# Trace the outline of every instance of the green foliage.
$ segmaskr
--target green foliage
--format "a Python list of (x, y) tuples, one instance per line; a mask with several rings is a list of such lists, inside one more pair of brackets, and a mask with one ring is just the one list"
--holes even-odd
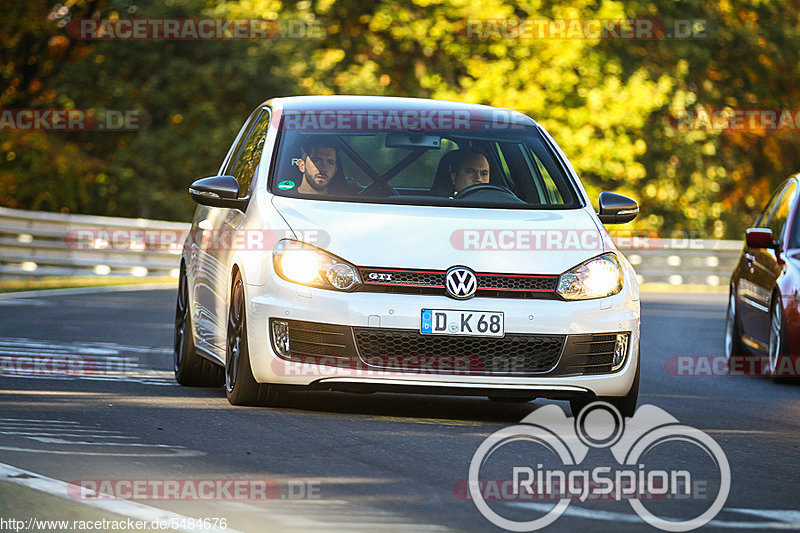
[[(293, 82), (279, 67), (279, 47), (247, 40), (207, 41), (102, 40), (80, 42), (70, 54), (62, 54), (60, 72), (46, 80), (48, 97), (29, 91), (27, 98), (18, 98), (13, 107), (137, 110), (150, 120), (138, 131), (0, 133), (0, 147), (6, 157), (0, 158), (0, 186), (11, 193), (1, 201), (10, 207), (186, 220), (195, 208), (185, 191), (195, 178), (215, 174), (240, 125), (255, 106), (271, 95), (293, 93)], [(188, 0), (181, 2), (114, 2), (93, 5), (94, 11), (82, 11), (79, 16), (133, 18), (189, 18), (213, 15), (204, 1)], [(38, 30), (37, 38), (46, 42), (67, 34), (55, 21), (45, 30)], [(38, 0), (40, 16), (59, 8)]]
[[(0, 187), (6, 193), (0, 203), (24, 208), (186, 219), (193, 207), (184, 190), (193, 179), (214, 173), (240, 125), (255, 105), (269, 97), (292, 94), (373, 94), (449, 99), (513, 108), (530, 114), (550, 131), (573, 162), (593, 198), (602, 190), (615, 190), (640, 200), (643, 214), (633, 225), (643, 230), (689, 231), (711, 238), (738, 238), (779, 182), (800, 169), (797, 131), (712, 131), (679, 129), (672, 118), (687, 109), (793, 109), (799, 99), (800, 27), (796, 0), (724, 1), (575, 0), (567, 6), (534, 0), (411, 0), (307, 0), (284, 2), (276, 0), (62, 0), (63, 5), (44, 0), (14, 3), (0, 24), (6, 37), (0, 44), (0, 105), (9, 107), (138, 109), (151, 117), (148, 127), (134, 132), (0, 133)], [(68, 18), (89, 17), (183, 18), (206, 17), (322, 21), (322, 39), (187, 41), (75, 41), (61, 27)], [(474, 38), (469, 25), (489, 20), (639, 18), (705, 21), (704, 38), (648, 40)]]

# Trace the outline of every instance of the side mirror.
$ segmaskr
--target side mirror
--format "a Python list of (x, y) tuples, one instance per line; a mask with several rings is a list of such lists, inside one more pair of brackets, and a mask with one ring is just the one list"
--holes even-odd
[(772, 230), (767, 228), (750, 228), (746, 230), (746, 243), (749, 248), (764, 248), (775, 249), (777, 245), (774, 241)]
[(601, 222), (605, 224), (611, 224), (626, 223), (635, 219), (639, 212), (639, 206), (636, 201), (628, 197), (619, 194), (608, 192), (601, 192), (599, 196), (599, 217)]
[(239, 187), (237, 180), (232, 176), (214, 176), (200, 179), (193, 182), (189, 189), (189, 192), (194, 201), (202, 205), (213, 207), (218, 207), (238, 209), (244, 211), (247, 205), (247, 199), (238, 199)]

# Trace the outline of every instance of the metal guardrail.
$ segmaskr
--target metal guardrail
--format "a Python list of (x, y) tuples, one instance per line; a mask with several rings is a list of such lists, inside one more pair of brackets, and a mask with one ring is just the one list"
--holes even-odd
[(635, 268), (640, 283), (664, 283), (677, 286), (686, 285), (726, 286), (742, 252), (743, 241), (721, 240), (690, 240), (684, 243), (685, 239), (659, 239), (643, 248), (618, 246)]
[[(121, 276), (130, 277), (177, 276), (182, 243), (190, 228), (190, 224), (153, 220), (52, 213), (0, 208), (0, 278), (31, 278), (45, 276)], [(743, 241), (707, 240), (676, 238), (657, 238), (634, 233), (630, 236), (612, 233), (619, 248), (635, 267), (641, 283), (665, 283), (673, 285), (726, 285), (742, 250)]]
[(190, 224), (153, 220), (52, 213), (0, 208), (0, 278), (29, 278), (45, 276), (113, 276), (136, 277), (172, 276), (177, 278), (182, 239), (190, 229)]

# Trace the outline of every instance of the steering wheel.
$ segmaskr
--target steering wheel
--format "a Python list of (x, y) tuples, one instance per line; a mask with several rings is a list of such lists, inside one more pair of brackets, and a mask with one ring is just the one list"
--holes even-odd
[(486, 183), (477, 183), (469, 186), (463, 189), (456, 194), (455, 199), (459, 200), (471, 195), (482, 192), (499, 192), (514, 197), (515, 199), (519, 199), (511, 190), (505, 187)]

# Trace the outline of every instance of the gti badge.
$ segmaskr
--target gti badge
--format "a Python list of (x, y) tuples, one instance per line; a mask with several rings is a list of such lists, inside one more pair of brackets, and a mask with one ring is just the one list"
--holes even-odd
[(465, 267), (456, 266), (449, 269), (446, 274), (446, 290), (448, 295), (456, 299), (468, 299), (474, 296), (477, 289), (477, 279), (473, 271)]
[(388, 281), (392, 281), (392, 274), (390, 273), (381, 273), (371, 272), (368, 276), (369, 279), (372, 280)]

